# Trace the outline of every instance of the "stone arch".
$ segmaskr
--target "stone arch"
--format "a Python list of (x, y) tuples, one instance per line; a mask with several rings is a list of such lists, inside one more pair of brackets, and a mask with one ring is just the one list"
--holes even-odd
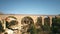
[(29, 29), (30, 29), (32, 24), (34, 24), (34, 22), (32, 18), (28, 16), (24, 16), (26, 17), (22, 18), (21, 23), (23, 25), (22, 28), (22, 34), (23, 32), (27, 34), (29, 31), (30, 33)]
[[(23, 18), (22, 17), (21, 24), (26, 23), (24, 24), (30, 24), (34, 23), (33, 19), (31, 17), (27, 16)], [(29, 22), (30, 23), (28, 23), (28, 22)]]
[(44, 19), (44, 25), (46, 25), (50, 26), (50, 20), (49, 16), (46, 16)]
[[(8, 16), (5, 18), (6, 24), (6, 28), (10, 28), (14, 29), (15, 27), (14, 26), (17, 26), (18, 24), (17, 18), (14, 16)], [(12, 26), (13, 26), (14, 27), (10, 27)]]
[(37, 17), (37, 25), (41, 26), (42, 24), (42, 17)]

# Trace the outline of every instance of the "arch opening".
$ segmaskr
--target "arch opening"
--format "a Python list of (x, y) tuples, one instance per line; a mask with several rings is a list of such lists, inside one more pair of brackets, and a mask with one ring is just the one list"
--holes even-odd
[(27, 16), (23, 18), (22, 17), (21, 24), (23, 25), (21, 31), (22, 29), (22, 33), (29, 33), (30, 32), (31, 34), (30, 30), (31, 32), (30, 28), (31, 29), (33, 23), (34, 25), (34, 22), (32, 18), (28, 16)]
[(50, 26), (50, 18), (47, 16), (44, 20), (44, 25)]
[(11, 29), (15, 28), (15, 25), (17, 28), (18, 23), (17, 18), (13, 16), (8, 16), (8, 18), (7, 16), (5, 20), (6, 22), (6, 28), (13, 28)]

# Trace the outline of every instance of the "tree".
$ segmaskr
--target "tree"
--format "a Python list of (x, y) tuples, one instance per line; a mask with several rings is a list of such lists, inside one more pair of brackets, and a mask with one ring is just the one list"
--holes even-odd
[(56, 17), (54, 19), (53, 17), (52, 28), (52, 33), (55, 34), (60, 34), (60, 18)]
[(37, 32), (34, 24), (31, 24), (30, 33), (31, 34), (37, 34)]

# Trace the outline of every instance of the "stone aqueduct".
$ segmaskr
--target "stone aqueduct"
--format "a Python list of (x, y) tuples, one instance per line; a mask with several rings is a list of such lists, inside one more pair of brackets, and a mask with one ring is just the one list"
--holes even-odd
[(18, 14), (6, 14), (4, 15), (0, 15), (0, 19), (4, 19), (9, 16), (13, 16), (17, 18), (17, 21), (20, 23), (18, 24), (20, 29), (21, 29), (21, 24), (22, 26), (21, 22), (22, 18), (23, 18), (27, 16), (31, 17), (33, 20), (35, 24), (36, 22), (38, 17), (42, 17), (42, 25), (44, 25), (44, 18), (47, 16), (50, 18), (50, 27), (52, 23), (52, 19), (54, 16), (59, 17), (60, 17), (60, 16), (56, 15), (27, 15), (22, 14), (24, 15)]

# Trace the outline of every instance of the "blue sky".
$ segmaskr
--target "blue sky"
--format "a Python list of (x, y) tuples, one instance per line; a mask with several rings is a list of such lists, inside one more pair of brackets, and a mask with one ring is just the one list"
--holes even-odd
[(49, 15), (60, 14), (60, 0), (0, 0), (0, 12), (2, 12), (6, 14), (48, 14)]

